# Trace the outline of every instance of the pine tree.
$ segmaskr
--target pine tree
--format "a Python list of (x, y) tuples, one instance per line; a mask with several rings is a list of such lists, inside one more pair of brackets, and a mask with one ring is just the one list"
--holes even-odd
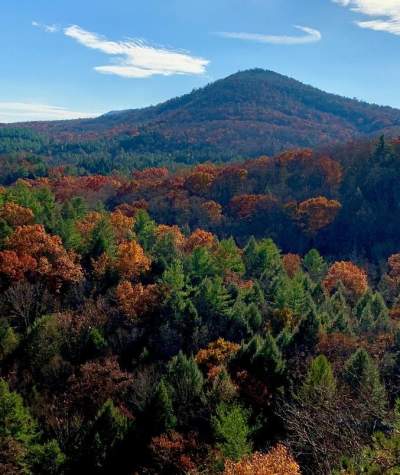
[(314, 282), (319, 282), (322, 278), (327, 268), (325, 261), (316, 249), (312, 249), (303, 257), (303, 264), (305, 269), (308, 273), (311, 278)]
[(361, 397), (364, 401), (368, 401), (372, 408), (373, 407), (377, 414), (382, 415), (384, 414), (386, 403), (386, 393), (385, 388), (381, 381), (379, 370), (378, 368), (365, 349), (359, 349), (350, 357), (345, 366), (344, 377), (349, 386), (356, 396)]
[(87, 465), (87, 469), (95, 472), (102, 472), (106, 466), (110, 464), (110, 460), (118, 446), (124, 439), (128, 430), (128, 422), (126, 417), (115, 406), (111, 400), (107, 400), (99, 411), (92, 426), (89, 431), (85, 449), (84, 461)]
[(262, 317), (261, 313), (257, 307), (254, 303), (251, 303), (246, 309), (245, 313), (245, 317), (247, 321), (249, 326), (253, 332), (257, 332), (260, 328), (262, 324)]
[(156, 429), (160, 433), (173, 429), (176, 425), (177, 421), (174, 413), (172, 400), (171, 395), (171, 389), (163, 378), (158, 385), (154, 396), (154, 400), (152, 406), (152, 414), (155, 424)]
[(92, 232), (86, 253), (89, 257), (95, 259), (99, 257), (103, 254), (107, 254), (111, 257), (115, 257), (116, 248), (115, 237), (114, 232), (111, 225), (109, 221), (106, 217), (103, 217), (96, 225)]
[(201, 372), (196, 362), (193, 358), (188, 358), (181, 352), (173, 358), (168, 365), (168, 379), (172, 392), (173, 405), (178, 425), (187, 425), (191, 419), (203, 403), (204, 394), (203, 390), (204, 380)]
[(319, 401), (332, 399), (335, 395), (336, 391), (336, 383), (331, 366), (328, 360), (324, 355), (320, 355), (313, 360), (312, 361), (306, 378), (300, 391), (299, 396), (301, 399), (305, 399)]
[(298, 331), (295, 336), (295, 343), (310, 352), (313, 352), (319, 340), (319, 336), (321, 328), (321, 323), (320, 318), (315, 307), (314, 306), (302, 320), (299, 326)]
[(145, 251), (150, 252), (153, 246), (154, 246), (156, 233), (156, 224), (150, 217), (147, 212), (143, 210), (139, 210), (135, 217), (135, 221), (134, 230), (136, 234), (138, 241)]
[(224, 456), (229, 459), (236, 460), (240, 459), (251, 451), (251, 446), (249, 441), (250, 431), (248, 423), (248, 412), (239, 405), (229, 405), (223, 402), (217, 406), (216, 413), (212, 419), (212, 423), (217, 444)]
[(203, 280), (207, 277), (213, 277), (216, 273), (216, 267), (213, 259), (210, 253), (207, 248), (203, 247), (196, 247), (190, 257), (189, 267), (190, 269), (190, 274), (193, 284), (197, 285)]

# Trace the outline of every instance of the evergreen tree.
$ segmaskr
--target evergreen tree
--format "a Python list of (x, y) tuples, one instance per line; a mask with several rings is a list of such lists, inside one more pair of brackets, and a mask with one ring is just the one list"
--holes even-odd
[(204, 382), (202, 374), (197, 364), (193, 358), (188, 358), (181, 352), (173, 358), (168, 365), (168, 379), (172, 392), (173, 405), (178, 425), (183, 426), (187, 425), (197, 412), (202, 405), (204, 396), (203, 387)]
[(245, 313), (245, 317), (247, 321), (249, 326), (254, 333), (258, 331), (260, 328), (262, 324), (263, 319), (261, 313), (258, 308), (254, 303), (252, 303), (246, 308)]
[(248, 412), (239, 405), (229, 405), (223, 402), (217, 406), (215, 417), (213, 416), (212, 421), (215, 437), (217, 441), (217, 445), (225, 457), (232, 460), (238, 460), (251, 452), (251, 445), (249, 441), (250, 431), (248, 423)]
[(124, 439), (128, 430), (128, 422), (126, 417), (116, 408), (110, 399), (100, 409), (92, 426), (89, 431), (88, 438), (85, 444), (84, 451), (84, 461), (87, 465), (87, 469), (93, 473), (103, 473), (107, 466), (110, 466), (113, 457), (118, 446)]
[(318, 401), (331, 399), (335, 397), (336, 389), (336, 383), (330, 363), (324, 355), (320, 355), (313, 360), (312, 361), (307, 375), (299, 394), (301, 399), (305, 399)]
[(172, 429), (176, 426), (177, 421), (174, 413), (172, 400), (171, 393), (171, 388), (163, 378), (158, 385), (154, 396), (154, 400), (152, 406), (152, 415), (155, 425), (157, 432), (160, 433), (165, 432)]
[[(0, 456), (1, 463), (6, 466), (15, 467), (16, 473), (21, 473), (43, 475), (50, 475), (58, 473), (65, 459), (56, 442), (41, 443), (37, 424), (23, 404), (21, 396), (15, 392), (10, 391), (6, 382), (0, 378), (0, 448), (5, 451)], [(9, 451), (5, 450), (8, 445), (14, 448)]]
[(319, 340), (319, 336), (321, 328), (321, 322), (316, 309), (314, 306), (302, 320), (299, 326), (298, 331), (295, 336), (295, 343), (310, 352), (313, 352)]
[(90, 240), (85, 254), (91, 258), (96, 258), (100, 257), (104, 253), (112, 257), (115, 255), (116, 249), (115, 237), (114, 232), (111, 225), (109, 221), (106, 217), (103, 217), (96, 225), (91, 234)]
[(151, 251), (152, 247), (154, 246), (156, 233), (156, 224), (150, 217), (147, 212), (143, 210), (139, 210), (136, 215), (135, 218), (134, 230), (137, 237), (138, 241), (145, 251), (147, 252)]
[(214, 261), (207, 248), (203, 247), (196, 247), (190, 257), (189, 265), (191, 278), (194, 285), (197, 285), (203, 280), (207, 277), (213, 277), (216, 273), (216, 269)]
[(310, 277), (314, 282), (319, 282), (323, 276), (327, 268), (325, 261), (316, 249), (312, 249), (303, 257), (303, 265)]
[(344, 378), (353, 392), (359, 397), (370, 405), (379, 416), (383, 416), (386, 405), (386, 393), (385, 388), (381, 381), (378, 368), (365, 349), (359, 349), (350, 357), (345, 366)]

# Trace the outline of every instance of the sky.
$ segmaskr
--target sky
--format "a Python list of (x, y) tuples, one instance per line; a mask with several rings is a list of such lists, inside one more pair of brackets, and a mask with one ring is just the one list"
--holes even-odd
[(0, 0), (0, 39), (1, 49), (0, 72), (0, 122), (63, 119), (96, 116), (109, 111), (143, 107), (178, 96), (239, 71), (257, 67), (276, 71), (327, 91), (376, 103), (400, 108), (400, 0)]

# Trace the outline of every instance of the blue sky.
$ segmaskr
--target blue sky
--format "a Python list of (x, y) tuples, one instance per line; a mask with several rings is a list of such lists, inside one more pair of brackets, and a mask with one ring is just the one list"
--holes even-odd
[(400, 0), (104, 0), (2, 0), (0, 4), (0, 42), (2, 49), (0, 72), (0, 122), (26, 120), (68, 118), (96, 115), (111, 110), (141, 107), (160, 102), (241, 70), (258, 67), (274, 70), (331, 92), (400, 108)]

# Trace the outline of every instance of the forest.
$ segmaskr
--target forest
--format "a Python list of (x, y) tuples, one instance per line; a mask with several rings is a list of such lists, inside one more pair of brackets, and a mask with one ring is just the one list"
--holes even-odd
[(0, 133), (1, 152), (5, 158), (1, 174), (0, 214), (0, 474), (31, 475), (91, 473), (204, 475), (395, 474), (400, 470), (400, 228), (398, 220), (400, 141), (382, 138), (321, 149), (296, 149), (272, 156), (220, 164), (217, 160), (171, 168), (163, 161), (152, 167), (137, 167), (130, 173), (122, 169), (89, 171), (38, 154), (44, 141), (36, 132), (17, 130)]

